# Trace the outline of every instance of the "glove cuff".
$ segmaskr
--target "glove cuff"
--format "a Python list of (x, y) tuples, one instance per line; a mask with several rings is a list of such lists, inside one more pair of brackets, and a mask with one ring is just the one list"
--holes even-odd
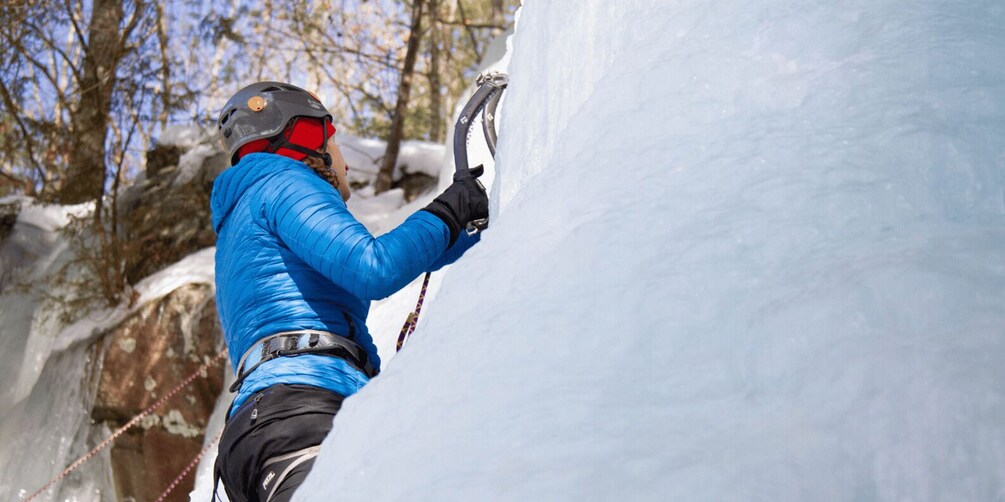
[(450, 238), (447, 248), (451, 247), (457, 240), (462, 230), (462, 226), (457, 217), (453, 213), (448, 205), (438, 200), (434, 200), (422, 210), (429, 212), (444, 222), (448, 228), (450, 234)]

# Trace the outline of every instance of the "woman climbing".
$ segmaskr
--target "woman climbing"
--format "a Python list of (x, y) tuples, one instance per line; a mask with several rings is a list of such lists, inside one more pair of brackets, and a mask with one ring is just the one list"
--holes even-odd
[(217, 125), (232, 165), (215, 180), (211, 202), (213, 225), (218, 235), (216, 258), (217, 307), (237, 379), (231, 390), (236, 392), (220, 446), (215, 470), (231, 501), (287, 501), (306, 476), (343, 400), (360, 389), (379, 372), (380, 360), (366, 323), (370, 301), (389, 296), (423, 273), (453, 262), (479, 239), (463, 231), (468, 223), (488, 217), (488, 198), (477, 179), (481, 169), (472, 169), (469, 176), (460, 176), (435, 200), (388, 233), (375, 238), (349, 212), (345, 202), (351, 197), (346, 177), (347, 168), (335, 140), (331, 115), (315, 95), (288, 83), (260, 82), (241, 89), (224, 106)]

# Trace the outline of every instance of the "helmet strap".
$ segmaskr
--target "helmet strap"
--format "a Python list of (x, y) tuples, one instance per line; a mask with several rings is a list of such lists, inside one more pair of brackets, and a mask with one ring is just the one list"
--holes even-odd
[[(276, 153), (280, 148), (284, 148), (299, 152), (308, 156), (320, 159), (324, 164), (326, 168), (331, 168), (333, 161), (332, 157), (327, 151), (323, 153), (292, 143), (287, 140), (285, 133), (281, 133), (271, 139), (266, 151), (270, 153)], [(326, 116), (322, 121), (323, 140), (322, 147), (326, 144), (328, 139), (327, 132), (327, 126), (328, 120)], [(298, 116), (294, 121), (298, 120)]]

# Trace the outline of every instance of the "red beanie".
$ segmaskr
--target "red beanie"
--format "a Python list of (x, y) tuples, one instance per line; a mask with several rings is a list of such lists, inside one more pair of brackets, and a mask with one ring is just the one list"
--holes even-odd
[[(336, 129), (331, 122), (324, 121), (326, 132), (322, 128), (322, 120), (309, 117), (295, 117), (287, 126), (283, 133), (288, 142), (299, 146), (313, 150), (319, 149), (324, 145), (328, 138), (335, 134)], [(238, 159), (249, 153), (262, 152), (266, 151), (270, 144), (270, 139), (258, 139), (250, 142), (240, 147), (237, 153)], [(297, 160), (302, 160), (308, 155), (291, 149), (280, 147), (275, 153)]]

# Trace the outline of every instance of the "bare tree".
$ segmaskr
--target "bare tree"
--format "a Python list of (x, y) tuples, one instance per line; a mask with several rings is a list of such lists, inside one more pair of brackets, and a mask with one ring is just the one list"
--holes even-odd
[(445, 133), (445, 116), (443, 104), (441, 65), (441, 51), (440, 44), (442, 37), (441, 31), (442, 27), (439, 21), (440, 9), (440, 0), (429, 0), (429, 13), (430, 25), (429, 30), (428, 53), (429, 65), (427, 76), (429, 87), (429, 98), (430, 102), (429, 139), (433, 141), (441, 141)]
[[(31, 188), (25, 190), (61, 203), (79, 203), (98, 199), (105, 193), (105, 183), (111, 165), (107, 150), (113, 116), (132, 113), (125, 109), (115, 109), (116, 93), (126, 87), (158, 93), (151, 84), (151, 65), (162, 71), (161, 87), (169, 87), (170, 74), (149, 43), (158, 27), (163, 0), (104, 0), (82, 1), (37, 0), (23, 4), (12, 3), (0, 6), (5, 70), (0, 77), (0, 97), (2, 102), (0, 168), (9, 177), (18, 178)], [(164, 96), (158, 106), (148, 101), (146, 112), (171, 104), (170, 97)], [(147, 138), (154, 124), (142, 124), (141, 136)], [(151, 113), (143, 113), (142, 119), (151, 122)]]
[(374, 190), (379, 193), (390, 189), (393, 181), (393, 173), (397, 160), (404, 130), (404, 124), (408, 107), (414, 71), (422, 34), (421, 29), (425, 0), (413, 0), (412, 16), (406, 54), (400, 74), (397, 101), (392, 120), (391, 130), (387, 140), (387, 148), (381, 160), (381, 164)]
[(111, 111), (112, 93), (116, 85), (118, 66), (128, 49), (125, 43), (139, 22), (139, 7), (122, 31), (119, 26), (123, 22), (125, 14), (121, 0), (93, 0), (90, 21), (86, 33), (74, 22), (85, 56), (80, 68), (79, 95), (75, 108), (75, 112), (71, 113), (72, 133), (70, 137), (69, 163), (64, 181), (54, 195), (55, 201), (67, 204), (74, 204), (98, 199), (103, 195), (106, 170), (105, 143)]
[[(121, 171), (127, 178), (143, 165), (143, 152), (165, 126), (180, 119), (210, 125), (223, 101), (238, 88), (258, 79), (286, 80), (320, 93), (342, 130), (389, 139), (389, 150), (398, 150), (403, 138), (443, 139), (446, 114), (472, 77), (487, 40), (502, 30), (507, 16), (501, 10), (514, 7), (517, 0), (295, 0), (291, 2), (169, 2), (165, 0), (26, 0), (22, 2), (0, 2), (0, 130), (0, 191), (30, 193), (65, 202), (93, 200), (108, 190), (117, 167), (111, 143), (130, 137)], [(132, 116), (140, 122), (134, 135), (115, 134), (112, 125)], [(156, 99), (122, 99), (128, 88), (152, 92)], [(398, 153), (389, 151), (384, 160), (394, 162)]]

